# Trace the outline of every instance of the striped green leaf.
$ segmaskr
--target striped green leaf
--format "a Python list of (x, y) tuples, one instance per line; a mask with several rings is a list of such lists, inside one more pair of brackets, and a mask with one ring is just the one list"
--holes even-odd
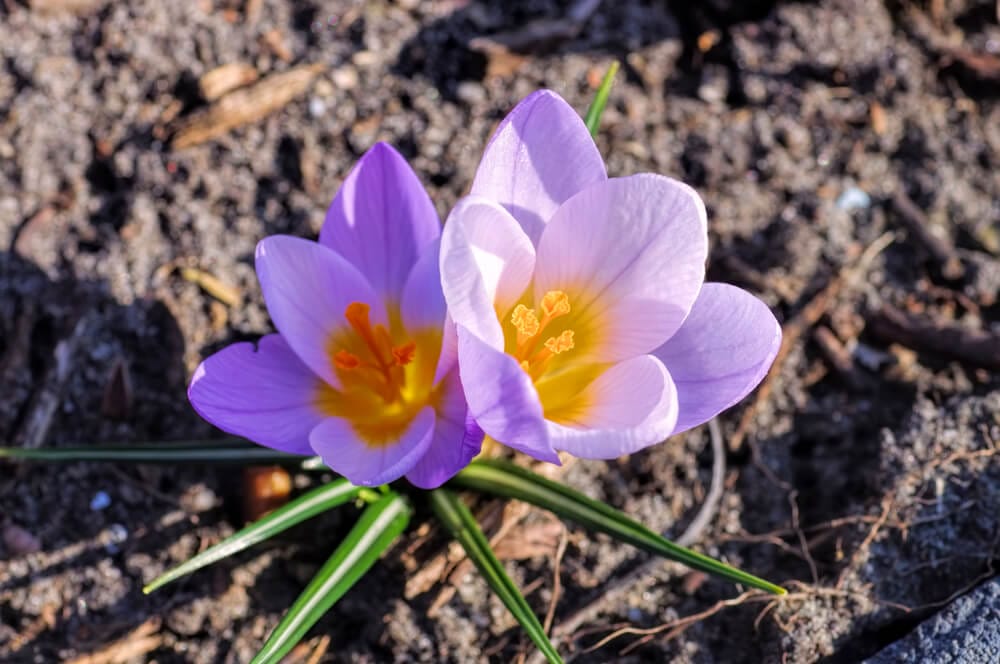
[(788, 593), (784, 588), (687, 548), (677, 545), (606, 504), (592, 499), (566, 486), (543, 477), (507, 461), (492, 459), (474, 461), (450, 481), (452, 485), (527, 502), (548, 510), (566, 519), (574, 521), (589, 529), (605, 533), (619, 540), (633, 545), (649, 552), (730, 581), (780, 595)]
[(525, 630), (534, 643), (545, 656), (550, 664), (563, 661), (549, 640), (542, 626), (518, 588), (509, 577), (490, 546), (488, 541), (469, 510), (456, 494), (445, 489), (437, 489), (430, 492), (430, 501), (435, 514), (453, 536), (458, 541), (489, 584)]
[(600, 124), (600, 119), (606, 106), (613, 83), (615, 77), (619, 69), (619, 63), (615, 60), (610, 66), (604, 76), (593, 101), (588, 109), (584, 118), (585, 124), (592, 136), (596, 136), (598, 132)]
[(143, 588), (143, 592), (147, 594), (181, 577), (233, 555), (270, 538), (295, 525), (326, 511), (351, 501), (358, 497), (362, 489), (351, 484), (346, 479), (337, 479), (302, 495), (264, 517), (157, 578)]
[(14, 460), (46, 462), (116, 462), (153, 464), (158, 463), (210, 463), (251, 465), (262, 464), (280, 464), (301, 466), (305, 469), (316, 469), (323, 466), (318, 457), (307, 457), (285, 453), (259, 446), (242, 439), (187, 441), (168, 443), (141, 443), (126, 445), (108, 445), (100, 444), (76, 447), (40, 448), (35, 449), (10, 447), (0, 448), (0, 459), (6, 458)]
[(313, 625), (361, 578), (405, 529), (410, 519), (411, 509), (405, 497), (390, 491), (365, 509), (356, 525), (314, 577), (271, 634), (260, 652), (254, 658), (250, 664), (276, 664), (295, 647)]

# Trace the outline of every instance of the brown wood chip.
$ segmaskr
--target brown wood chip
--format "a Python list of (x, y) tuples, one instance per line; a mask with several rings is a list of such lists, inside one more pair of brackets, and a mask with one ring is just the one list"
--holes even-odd
[(318, 74), (326, 66), (321, 64), (299, 66), (285, 72), (271, 75), (250, 86), (235, 90), (223, 96), (207, 108), (191, 116), (175, 134), (171, 144), (174, 149), (184, 149), (216, 138), (240, 126), (258, 121), (283, 107), (309, 89)]
[(231, 91), (254, 82), (259, 78), (256, 68), (247, 63), (236, 62), (218, 66), (202, 75), (198, 83), (201, 96), (207, 101), (214, 101)]

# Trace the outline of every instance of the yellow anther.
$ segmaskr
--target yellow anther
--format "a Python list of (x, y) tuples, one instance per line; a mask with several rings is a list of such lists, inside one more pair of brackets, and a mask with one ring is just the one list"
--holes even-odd
[(531, 337), (538, 333), (540, 325), (535, 312), (522, 304), (518, 304), (512, 312), (511, 321), (517, 331), (522, 335), (526, 337)]
[(546, 317), (553, 318), (570, 313), (570, 308), (569, 299), (566, 293), (560, 290), (553, 290), (545, 293), (541, 301), (541, 307)]
[(574, 332), (571, 330), (565, 330), (557, 337), (549, 337), (544, 343), (545, 348), (554, 354), (559, 354), (574, 348)]
[(522, 369), (525, 372), (530, 374), (530, 366), (529, 362), (525, 360), (526, 361), (521, 361), (519, 365)]

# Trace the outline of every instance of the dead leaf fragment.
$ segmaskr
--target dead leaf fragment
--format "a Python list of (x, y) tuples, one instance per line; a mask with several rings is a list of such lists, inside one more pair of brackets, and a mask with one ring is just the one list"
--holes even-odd
[(872, 102), (869, 110), (870, 112), (870, 119), (872, 128), (876, 135), (884, 135), (887, 129), (887, 119), (884, 107), (877, 102)]
[(62, 12), (80, 14), (95, 10), (104, 4), (106, 0), (31, 0), (29, 4), (31, 9), (37, 11), (55, 13)]
[(216, 138), (237, 127), (258, 121), (277, 111), (308, 90), (316, 77), (325, 66), (321, 64), (300, 66), (278, 74), (271, 75), (249, 86), (232, 91), (220, 98), (207, 108), (191, 116), (175, 134), (171, 144), (174, 149), (184, 149)]
[(121, 664), (138, 659), (158, 648), (164, 638), (159, 634), (160, 622), (158, 618), (151, 618), (119, 640), (93, 653), (70, 660), (67, 664)]
[(235, 62), (218, 66), (202, 75), (198, 83), (201, 96), (207, 101), (214, 101), (231, 91), (254, 82), (259, 78), (256, 68), (247, 63)]
[(496, 543), (494, 551), (498, 558), (502, 560), (523, 560), (540, 557), (553, 557), (557, 551), (564, 528), (561, 522), (554, 520), (548, 520), (543, 522), (535, 523), (512, 529), (508, 535)]

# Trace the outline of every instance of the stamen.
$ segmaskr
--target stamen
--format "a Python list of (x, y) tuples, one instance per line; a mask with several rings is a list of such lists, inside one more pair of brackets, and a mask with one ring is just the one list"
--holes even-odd
[[(351, 302), (345, 309), (344, 315), (350, 326), (363, 342), (367, 352), (362, 351), (360, 357), (346, 350), (338, 350), (333, 356), (334, 365), (341, 370), (366, 369), (363, 373), (355, 375), (351, 382), (371, 390), (378, 394), (388, 403), (402, 401), (407, 377), (404, 367), (413, 361), (416, 351), (416, 342), (410, 341), (394, 347), (391, 334), (384, 325), (372, 325), (370, 319), (370, 306), (362, 302)], [(355, 345), (354, 350), (360, 349)]]
[(358, 368), (361, 364), (361, 360), (353, 354), (345, 350), (339, 350), (334, 356), (334, 362), (337, 367), (344, 370), (350, 370)]
[(558, 290), (553, 290), (545, 293), (540, 303), (541, 307), (547, 318), (554, 318), (559, 316), (568, 314), (570, 311), (570, 307), (568, 295), (564, 291)]
[(413, 361), (415, 355), (416, 343), (412, 341), (392, 349), (392, 353), (398, 365), (404, 366)]
[(573, 338), (575, 333), (571, 330), (565, 330), (557, 337), (549, 337), (544, 343), (545, 348), (552, 353), (557, 355), (561, 353), (573, 349), (575, 344)]
[(540, 324), (534, 310), (528, 308), (522, 304), (518, 304), (515, 308), (512, 313), (511, 321), (520, 336), (530, 338), (539, 332)]

